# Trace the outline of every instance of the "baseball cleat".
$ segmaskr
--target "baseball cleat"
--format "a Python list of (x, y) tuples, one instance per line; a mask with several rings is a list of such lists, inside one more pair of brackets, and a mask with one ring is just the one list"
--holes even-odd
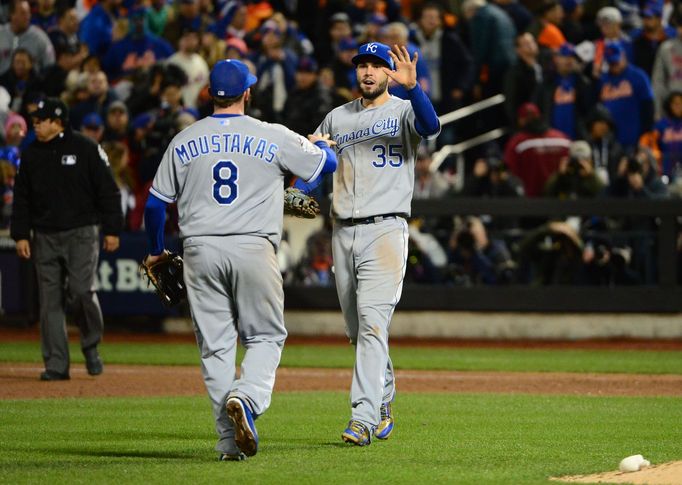
[(61, 373), (54, 371), (46, 370), (40, 374), (40, 381), (54, 381), (69, 380), (70, 378), (69, 373)]
[(235, 430), (235, 441), (239, 449), (247, 456), (253, 456), (257, 453), (258, 443), (258, 437), (251, 410), (240, 398), (232, 397), (227, 400), (226, 405), (227, 414), (234, 426)]
[(369, 445), (371, 441), (371, 434), (369, 428), (362, 423), (356, 420), (350, 420), (348, 426), (341, 435), (344, 442), (353, 444), (359, 446)]
[(222, 453), (219, 458), (220, 461), (241, 461), (246, 460), (246, 456), (243, 452), (239, 452), (235, 454), (229, 453)]
[(374, 436), (378, 439), (385, 440), (389, 438), (393, 430), (394, 426), (394, 420), (392, 416), (391, 403), (387, 402), (388, 403), (382, 403), (380, 410), (381, 421), (375, 430)]
[(85, 357), (86, 363), (86, 367), (88, 374), (92, 376), (96, 376), (102, 374), (103, 370), (103, 363), (101, 358), (96, 347), (83, 351)]

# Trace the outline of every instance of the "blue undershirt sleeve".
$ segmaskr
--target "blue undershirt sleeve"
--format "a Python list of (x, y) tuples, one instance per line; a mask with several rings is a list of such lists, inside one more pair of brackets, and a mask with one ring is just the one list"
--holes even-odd
[(321, 183), (324, 174), (334, 172), (337, 166), (337, 159), (334, 150), (322, 141), (318, 141), (314, 144), (326, 152), (326, 158), (325, 163), (319, 175), (314, 179), (306, 183), (301, 177), (297, 179), (293, 187), (298, 189), (307, 194), (313, 190)]
[(418, 82), (413, 89), (407, 91), (408, 97), (415, 114), (415, 129), (422, 137), (426, 137), (434, 135), (438, 133), (440, 129), (440, 123), (433, 106), (431, 102), (423, 91)]
[(144, 214), (145, 230), (148, 238), (149, 254), (156, 256), (161, 254), (164, 249), (164, 230), (166, 209), (167, 203), (150, 193), (145, 206)]

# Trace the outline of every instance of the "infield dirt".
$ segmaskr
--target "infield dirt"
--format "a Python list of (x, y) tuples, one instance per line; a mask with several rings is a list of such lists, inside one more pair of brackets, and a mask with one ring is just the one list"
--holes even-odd
[(556, 481), (571, 483), (625, 483), (637, 485), (678, 485), (682, 484), (682, 461), (675, 461), (651, 466), (639, 471), (630, 473), (614, 471), (595, 474), (551, 478)]

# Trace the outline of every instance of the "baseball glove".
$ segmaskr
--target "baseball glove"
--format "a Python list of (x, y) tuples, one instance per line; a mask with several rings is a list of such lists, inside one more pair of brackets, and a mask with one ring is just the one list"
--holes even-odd
[(290, 187), (284, 190), (284, 213), (298, 217), (311, 219), (315, 217), (320, 211), (318, 202), (312, 197), (293, 187)]
[(179, 255), (165, 251), (165, 256), (157, 262), (146, 264), (144, 260), (140, 266), (140, 270), (144, 272), (148, 279), (148, 282), (154, 286), (158, 295), (164, 304), (169, 307), (175, 306), (186, 298), (186, 288), (183, 277), (183, 260)]

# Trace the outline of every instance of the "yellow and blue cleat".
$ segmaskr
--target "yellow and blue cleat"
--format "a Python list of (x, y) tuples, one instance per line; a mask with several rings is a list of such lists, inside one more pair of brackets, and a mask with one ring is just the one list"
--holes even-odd
[(353, 444), (359, 446), (369, 445), (371, 441), (371, 433), (368, 427), (359, 421), (355, 420), (350, 420), (348, 426), (341, 435), (344, 442)]
[(394, 419), (392, 415), (391, 405), (390, 401), (386, 403), (382, 403), (380, 410), (380, 414), (381, 420), (379, 424), (375, 430), (374, 436), (378, 439), (385, 440), (389, 438), (393, 430), (394, 426)]

